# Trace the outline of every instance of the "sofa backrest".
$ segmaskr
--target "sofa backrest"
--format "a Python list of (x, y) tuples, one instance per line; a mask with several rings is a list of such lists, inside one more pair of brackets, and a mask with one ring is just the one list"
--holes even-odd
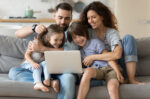
[(150, 76), (150, 37), (147, 37), (143, 38), (137, 39), (137, 43), (138, 53), (138, 61), (137, 66), (136, 75), (141, 76)]
[(4, 36), (0, 35), (0, 73), (8, 73), (9, 69), (12, 67), (19, 67), (21, 62), (24, 57), (24, 54), (27, 47), (27, 42), (24, 40), (13, 37), (8, 36)]

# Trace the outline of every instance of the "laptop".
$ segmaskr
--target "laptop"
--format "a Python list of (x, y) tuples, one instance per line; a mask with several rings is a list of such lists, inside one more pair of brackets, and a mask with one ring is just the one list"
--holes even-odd
[(83, 72), (82, 69), (81, 58), (80, 51), (46, 51), (44, 52), (45, 56), (46, 65), (48, 73), (53, 74), (68, 73), (77, 73), (79, 74)]

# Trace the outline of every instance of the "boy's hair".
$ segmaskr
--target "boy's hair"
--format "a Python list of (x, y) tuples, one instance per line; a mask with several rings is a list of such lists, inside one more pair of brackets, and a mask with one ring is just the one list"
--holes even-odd
[(72, 12), (72, 8), (73, 9), (71, 5), (65, 2), (61, 3), (56, 6), (56, 12), (60, 7), (60, 9), (67, 10)]
[(74, 35), (83, 36), (87, 38), (88, 39), (89, 39), (88, 30), (88, 28), (82, 24), (81, 23), (80, 21), (75, 21), (77, 22), (74, 22), (69, 26), (68, 31), (68, 38), (69, 42), (73, 41), (72, 36)]
[[(64, 31), (63, 28), (56, 24), (52, 24), (48, 26), (45, 32), (42, 33), (38, 35), (38, 40), (41, 41), (41, 42), (44, 46), (53, 48), (53, 47), (49, 42), (48, 38), (46, 37), (49, 37), (55, 34), (59, 34), (63, 33), (63, 34), (64, 36)], [(63, 38), (62, 44), (58, 47), (63, 47), (65, 40), (65, 36)]]

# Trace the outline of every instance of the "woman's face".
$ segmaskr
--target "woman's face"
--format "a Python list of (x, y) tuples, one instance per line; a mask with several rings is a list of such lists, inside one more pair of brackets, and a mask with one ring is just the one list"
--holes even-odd
[(87, 40), (85, 36), (73, 35), (72, 38), (74, 43), (79, 46), (83, 47), (86, 43)]
[(103, 17), (99, 16), (94, 10), (90, 10), (87, 12), (87, 16), (88, 22), (91, 26), (94, 30), (95, 29), (100, 28), (103, 24)]
[(50, 36), (49, 43), (55, 48), (59, 48), (62, 43), (64, 35), (62, 34), (64, 33), (59, 33), (61, 34), (53, 34)]

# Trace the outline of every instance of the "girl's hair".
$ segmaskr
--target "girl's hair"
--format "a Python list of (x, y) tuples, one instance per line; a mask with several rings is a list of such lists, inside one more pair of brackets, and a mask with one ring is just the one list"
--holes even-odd
[(88, 22), (87, 14), (89, 10), (94, 10), (99, 16), (103, 17), (103, 22), (104, 26), (111, 28), (113, 28), (117, 30), (118, 30), (116, 17), (115, 17), (108, 7), (106, 6), (102, 3), (98, 1), (96, 1), (91, 3), (87, 6), (86, 6), (80, 16), (80, 22), (81, 20), (82, 24), (87, 25), (91, 28), (90, 24)]
[(87, 37), (85, 38), (89, 39), (88, 32), (88, 28), (81, 23), (80, 21), (75, 21), (77, 22), (74, 22), (69, 26), (68, 31), (68, 39), (70, 43), (73, 39), (72, 38), (73, 35), (77, 35)]
[[(53, 48), (53, 46), (49, 43), (49, 39), (52, 35), (59, 34), (63, 33), (63, 35), (64, 35), (64, 31), (63, 28), (56, 24), (52, 24), (48, 26), (45, 32), (42, 33), (38, 35), (38, 40), (41, 41), (41, 42), (44, 46)], [(65, 41), (65, 37), (66, 36), (63, 36), (63, 40), (61, 45), (58, 47), (63, 47)]]

